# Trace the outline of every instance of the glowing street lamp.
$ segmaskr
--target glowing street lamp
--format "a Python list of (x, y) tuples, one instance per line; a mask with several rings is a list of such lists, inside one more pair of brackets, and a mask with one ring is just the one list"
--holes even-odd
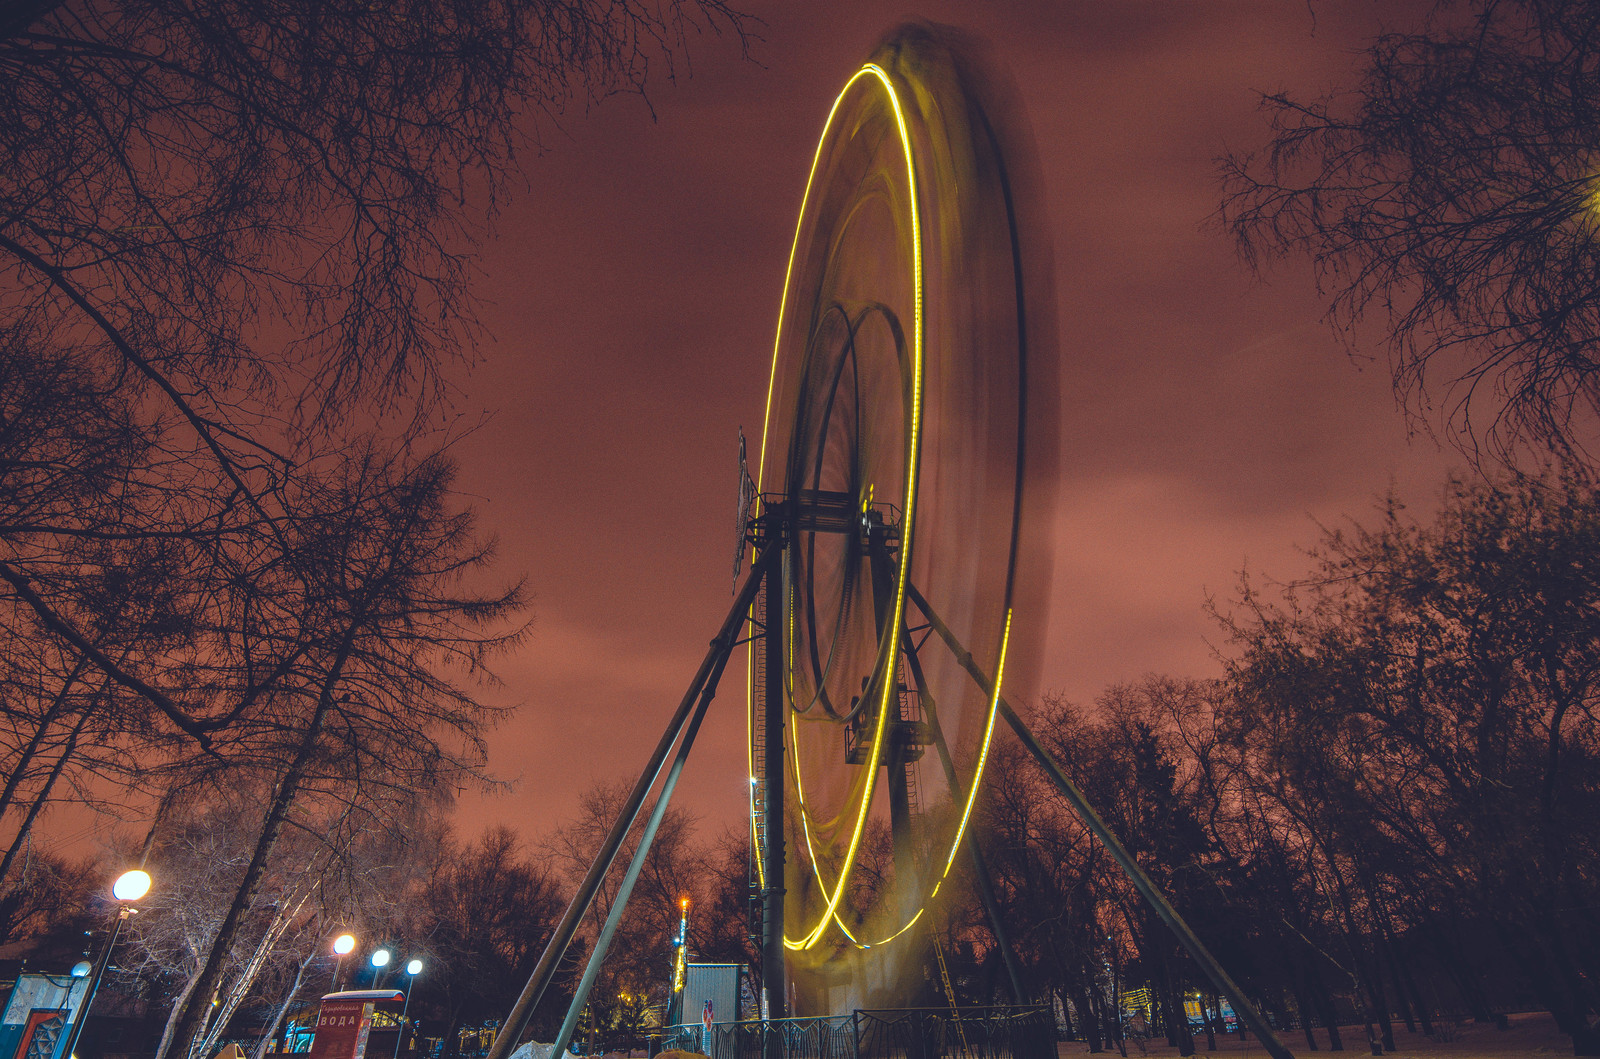
[(333, 991), (338, 992), (342, 986), (342, 967), (344, 958), (355, 948), (357, 941), (354, 935), (347, 933), (342, 933), (333, 940), (332, 948), (337, 957)]
[(117, 913), (101, 952), (88, 974), (89, 982), (85, 998), (76, 1010), (61, 1053), (62, 1059), (73, 1059), (73, 1053), (95, 997), (123, 922), (136, 912), (131, 903), (144, 897), (151, 888), (151, 877), (144, 870), (134, 869), (124, 873), (113, 883), (112, 894), (118, 904)]
[(372, 984), (372, 988), (380, 988), (382, 977), (385, 969), (391, 962), (393, 955), (391, 951), (386, 948), (379, 948), (372, 953), (369, 961), (374, 970)]
[(406, 965), (405, 969), (408, 976), (405, 991), (405, 1000), (395, 1044), (394, 1059), (398, 1059), (401, 1043), (405, 1035), (406, 1025), (406, 1018), (409, 1007), (409, 994), (411, 985), (415, 978), (423, 969), (423, 963), (421, 959), (413, 958)]
[(113, 897), (120, 902), (132, 902), (143, 898), (149, 891), (152, 881), (151, 876), (143, 870), (135, 869), (124, 873), (113, 883)]

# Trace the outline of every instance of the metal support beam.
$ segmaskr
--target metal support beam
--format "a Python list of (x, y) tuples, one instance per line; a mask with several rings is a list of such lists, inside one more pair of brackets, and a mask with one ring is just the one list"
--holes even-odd
[[(1014, 1004), (1025, 1005), (1029, 1003), (1019, 966), (1000, 916), (989, 873), (974, 831), (969, 830), (964, 840), (971, 854), (980, 901), (988, 918), (1010, 982)], [(926, 719), (953, 799), (960, 798), (960, 784), (939, 720), (937, 703), (928, 688), (915, 644), (908, 629), (902, 623), (902, 651), (917, 687)]]
[[(765, 610), (766, 628), (764, 640), (766, 687), (762, 689), (764, 734), (763, 791), (764, 848), (757, 852), (763, 863), (762, 922), (762, 984), (766, 1000), (763, 1018), (776, 1020), (788, 1017), (784, 951), (785, 843), (784, 797), (785, 757), (784, 745), (787, 704), (784, 692), (786, 667), (783, 636), (787, 606), (786, 587), (790, 576), (787, 534), (779, 534), (770, 548), (782, 550), (782, 562), (771, 562), (765, 571)], [(773, 1034), (769, 1045), (782, 1044)]]
[(638, 878), (643, 868), (707, 709), (715, 694), (730, 652), (723, 652), (701, 691), (698, 704), (689, 722), (645, 828), (619, 888), (563, 1022), (549, 1052), (550, 1056), (560, 1057), (571, 1040), (583, 1008), (587, 1001)]
[(1228, 997), (1236, 1012), (1257, 1035), (1273, 1059), (1295, 1059), (1278, 1038), (1276, 1033), (1191, 929), (1076, 786), (1006, 702), (996, 694), (992, 682), (974, 662), (971, 655), (913, 586), (908, 586), (908, 594), (962, 666), (984, 692), (998, 703), (998, 710), (1087, 827), (1094, 833), (1149, 905), (1174, 933), (1222, 994)]
[(495, 1038), (485, 1059), (509, 1059), (558, 967), (647, 796), (659, 775), (669, 750), (676, 741), (711, 674), (726, 662), (758, 588), (778, 555), (778, 549), (770, 545), (762, 550), (695, 676), (612, 827), (585, 878), (581, 882), (525, 986)]

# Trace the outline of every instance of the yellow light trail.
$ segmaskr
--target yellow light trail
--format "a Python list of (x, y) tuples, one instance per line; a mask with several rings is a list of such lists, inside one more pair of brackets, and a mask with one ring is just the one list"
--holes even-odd
[(907, 932), (920, 918), (940, 890), (952, 867), (970, 820), (990, 749), (1000, 699), (1011, 629), (1012, 611), (1008, 608), (1005, 616), (998, 661), (977, 764), (969, 789), (960, 823), (956, 831), (944, 866), (925, 900), (914, 915), (895, 932), (876, 941), (863, 942), (856, 938), (840, 917), (835, 916), (835, 921), (848, 939), (859, 948), (868, 949), (888, 944)]
[[(924, 329), (922, 245), (915, 162), (904, 110), (889, 74), (880, 66), (869, 62), (853, 75), (836, 98), (823, 131), (808, 179), (780, 308), (779, 335), (774, 355), (773, 377), (769, 385), (767, 418), (778, 369), (778, 351), (781, 347), (783, 316), (806, 208), (822, 150), (843, 101), (858, 81), (871, 76), (882, 85), (893, 110), (905, 162), (912, 243), (913, 316), (912, 371), (912, 402), (901, 531), (901, 553), (889, 635), (881, 641), (877, 669), (884, 677), (878, 717), (865, 775), (874, 778), (881, 759), (889, 705), (896, 689), (891, 667), (898, 650), (898, 632), (904, 616), (906, 586), (912, 551), (912, 533), (920, 448)], [(870, 808), (875, 783), (866, 784), (843, 864), (831, 893), (814, 856), (811, 865), (828, 903), (814, 927), (800, 939), (783, 938), (785, 946), (793, 950), (811, 949), (821, 939), (829, 923), (838, 921), (837, 910), (853, 870)], [(768, 422), (763, 422), (763, 475), (765, 469)], [(797, 761), (797, 789), (800, 781)]]

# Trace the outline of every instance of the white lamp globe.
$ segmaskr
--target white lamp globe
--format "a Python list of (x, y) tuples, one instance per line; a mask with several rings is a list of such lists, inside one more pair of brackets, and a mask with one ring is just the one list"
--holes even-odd
[(91, 962), (84, 960), (75, 964), (71, 969), (70, 973), (72, 977), (80, 978), (88, 976), (92, 969)]
[(372, 953), (370, 960), (373, 967), (380, 968), (385, 967), (390, 963), (392, 956), (389, 950), (380, 948)]
[(420, 973), (423, 968), (423, 962), (419, 959), (412, 959), (407, 963), (406, 970), (408, 974), (414, 976)]
[(350, 934), (346, 933), (338, 936), (333, 943), (333, 951), (340, 956), (346, 955), (353, 950), (356, 944), (356, 938)]
[(113, 896), (120, 901), (135, 901), (145, 896), (151, 887), (151, 876), (143, 870), (134, 869), (124, 873), (113, 884)]

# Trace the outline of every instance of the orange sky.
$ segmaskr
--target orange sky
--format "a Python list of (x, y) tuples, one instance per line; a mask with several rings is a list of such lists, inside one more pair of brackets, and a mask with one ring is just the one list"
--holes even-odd
[[(692, 75), (654, 89), (655, 122), (640, 101), (621, 98), (569, 118), (509, 205), (482, 265), (493, 339), (464, 391), (463, 412), (494, 416), (461, 450), (464, 490), (478, 499), (485, 526), (500, 535), (506, 571), (527, 571), (534, 596), (534, 638), (499, 667), (507, 686), (495, 696), (523, 707), (497, 735), (492, 766), (517, 786), (511, 795), (462, 803), (463, 828), (504, 821), (532, 836), (558, 823), (596, 779), (633, 779), (729, 605), (738, 427), (758, 440), (772, 331), (795, 212), (816, 137), (837, 87), (906, 11), (901, 3), (748, 4), (766, 22), (747, 62), (728, 37), (692, 41)], [(1363, 513), (1391, 482), (1426, 509), (1456, 455), (1408, 438), (1379, 361), (1360, 371), (1330, 339), (1304, 267), (1280, 268), (1266, 285), (1251, 279), (1207, 219), (1217, 204), (1213, 157), (1264, 138), (1255, 90), (1285, 88), (1312, 95), (1347, 77), (1355, 48), (1379, 27), (1377, 3), (1119, 3), (929, 3), (918, 14), (980, 32), (1010, 65), (1036, 135), (1051, 226), (1030, 236), (1051, 240), (1056, 262), (1062, 358), (1062, 449), (1052, 622), (1022, 634), (1044, 638), (1045, 687), (1088, 701), (1107, 684), (1152, 672), (1214, 674), (1204, 598), (1228, 593), (1241, 566), (1287, 578), (1304, 569), (1296, 548), (1315, 541), (1316, 525)], [(744, 811), (743, 726), (737, 672), (731, 669), (680, 795), (714, 830)]]

